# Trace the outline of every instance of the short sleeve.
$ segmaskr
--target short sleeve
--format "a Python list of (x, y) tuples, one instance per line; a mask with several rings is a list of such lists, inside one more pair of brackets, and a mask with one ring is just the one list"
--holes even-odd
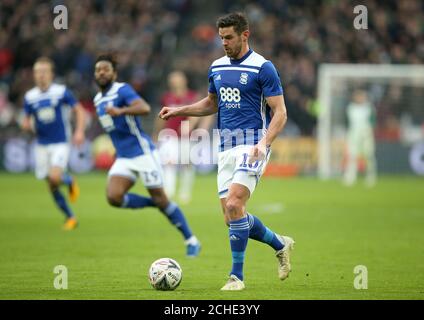
[(213, 94), (217, 94), (216, 88), (214, 82), (213, 75), (211, 70), (213, 69), (210, 66), (208, 73), (208, 79), (209, 83), (208, 92)]
[(127, 84), (120, 88), (119, 93), (120, 96), (123, 100), (125, 105), (128, 106), (134, 101), (141, 98), (138, 94), (130, 85)]
[(266, 61), (262, 66), (259, 72), (259, 79), (262, 89), (264, 96), (266, 97), (282, 95), (283, 93), (283, 89), (280, 78), (278, 72), (274, 66), (270, 61)]
[(74, 107), (77, 103), (77, 101), (75, 97), (71, 91), (67, 88), (66, 87), (64, 94), (63, 102), (72, 107)]
[(24, 108), (24, 112), (26, 116), (30, 116), (33, 112), (32, 113), (32, 109), (26, 98), (24, 98), (24, 102), (23, 104)]

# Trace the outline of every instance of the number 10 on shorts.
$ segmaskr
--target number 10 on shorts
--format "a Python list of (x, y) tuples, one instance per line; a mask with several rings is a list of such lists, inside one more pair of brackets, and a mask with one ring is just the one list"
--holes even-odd
[(247, 168), (247, 167), (251, 169), (255, 169), (259, 166), (259, 162), (261, 162), (258, 160), (253, 163), (249, 164), (248, 161), (248, 157), (249, 157), (247, 153), (243, 153), (242, 156), (243, 156), (243, 160), (239, 167), (242, 168)]

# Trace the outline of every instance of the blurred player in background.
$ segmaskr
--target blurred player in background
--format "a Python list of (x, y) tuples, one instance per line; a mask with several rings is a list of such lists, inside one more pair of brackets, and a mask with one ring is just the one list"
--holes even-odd
[(46, 179), (55, 202), (65, 215), (66, 219), (64, 226), (64, 230), (71, 230), (77, 227), (77, 220), (73, 212), (59, 188), (62, 184), (68, 187), (70, 201), (75, 202), (79, 195), (79, 188), (74, 178), (67, 172), (67, 168), (70, 151), (69, 139), (71, 126), (69, 109), (73, 111), (76, 117), (76, 124), (72, 142), (77, 145), (81, 145), (85, 138), (84, 130), (85, 126), (85, 112), (81, 104), (77, 102), (71, 91), (64, 85), (53, 83), (54, 73), (54, 64), (49, 58), (41, 57), (34, 63), (33, 70), (34, 80), (36, 86), (26, 93), (24, 99), (24, 110), (25, 116), (21, 127), (28, 132), (32, 129), (31, 119), (35, 120), (35, 131), (37, 138), (37, 144), (35, 148), (35, 174), (38, 179)]
[(344, 176), (344, 183), (349, 186), (354, 184), (357, 180), (358, 168), (358, 157), (363, 155), (366, 165), (366, 184), (369, 186), (373, 186), (376, 182), (377, 175), (376, 170), (375, 145), (373, 128), (375, 124), (375, 112), (374, 108), (369, 101), (366, 92), (362, 90), (356, 90), (353, 94), (352, 102), (347, 106), (348, 130), (348, 159)]
[(243, 280), (243, 268), (245, 252), (249, 238), (268, 244), (275, 250), (279, 264), (278, 273), (281, 280), (287, 279), (290, 271), (290, 252), (294, 243), (292, 238), (276, 234), (268, 228), (255, 216), (247, 212), (246, 205), (254, 190), (264, 170), (269, 157), (271, 144), (286, 123), (286, 111), (281, 82), (277, 71), (272, 63), (249, 48), (248, 40), (250, 33), (247, 19), (243, 14), (233, 13), (218, 19), (217, 26), (226, 55), (214, 61), (209, 70), (209, 93), (207, 97), (193, 104), (175, 108), (163, 107), (159, 115), (163, 120), (178, 116), (203, 116), (218, 113), (218, 127), (220, 131), (221, 143), (218, 158), (218, 191), (226, 223), (229, 227), (229, 237), (232, 254), (232, 269), (227, 282), (220, 290), (243, 290), (245, 286)]
[[(128, 83), (116, 82), (117, 76), (117, 64), (113, 55), (107, 54), (98, 56), (95, 66), (95, 80), (101, 91), (93, 98), (99, 120), (103, 128), (110, 136), (118, 156), (108, 174), (107, 199), (110, 205), (121, 208), (139, 209), (147, 207), (157, 207), (181, 233), (185, 240), (187, 256), (194, 257), (198, 255), (200, 250), (200, 243), (191, 230), (182, 211), (175, 203), (169, 201), (163, 188), (163, 175), (159, 156), (150, 137), (141, 129), (141, 122), (138, 116), (145, 115), (150, 112), (150, 107), (135, 91)], [(147, 189), (151, 197), (145, 197), (128, 191), (135, 183), (139, 177)]]
[[(178, 198), (181, 203), (186, 204), (190, 202), (192, 195), (192, 191), (195, 175), (195, 167), (190, 164), (180, 164), (181, 155), (179, 151), (188, 149), (186, 145), (190, 145), (189, 137), (191, 130), (197, 127), (207, 130), (212, 124), (214, 117), (212, 116), (200, 121), (198, 117), (187, 117), (179, 116), (166, 121), (159, 118), (156, 119), (154, 138), (160, 143), (159, 148), (159, 153), (162, 161), (164, 173), (164, 186), (166, 194), (170, 198), (174, 198), (177, 188), (177, 180), (178, 170), (180, 177)], [(196, 92), (188, 88), (187, 79), (186, 75), (181, 71), (173, 71), (168, 76), (168, 83), (169, 91), (164, 94), (161, 99), (161, 104), (170, 107), (177, 107), (193, 103), (198, 100), (198, 96)], [(162, 129), (173, 129), (178, 135), (165, 141), (158, 141), (159, 135)], [(185, 123), (186, 127), (182, 129), (182, 123)]]

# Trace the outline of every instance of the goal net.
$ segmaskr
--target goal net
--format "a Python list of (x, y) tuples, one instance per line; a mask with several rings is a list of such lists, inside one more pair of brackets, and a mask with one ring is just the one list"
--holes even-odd
[[(375, 111), (374, 132), (377, 167), (378, 173), (413, 173), (424, 174), (424, 65), (381, 65), (359, 64), (324, 64), (319, 67), (318, 90), (318, 97), (320, 110), (318, 124), (318, 174), (320, 178), (325, 179), (340, 176), (345, 169), (347, 154), (347, 135), (348, 125), (347, 108), (354, 98), (355, 93), (359, 90), (366, 93), (367, 99)], [(362, 166), (360, 157), (357, 165)]]

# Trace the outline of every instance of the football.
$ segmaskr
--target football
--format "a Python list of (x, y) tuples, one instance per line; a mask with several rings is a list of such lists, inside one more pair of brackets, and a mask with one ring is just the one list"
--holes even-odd
[(180, 285), (182, 278), (182, 270), (178, 262), (173, 259), (169, 258), (160, 258), (152, 263), (149, 270), (149, 280), (152, 286), (157, 290), (168, 291), (176, 289)]

